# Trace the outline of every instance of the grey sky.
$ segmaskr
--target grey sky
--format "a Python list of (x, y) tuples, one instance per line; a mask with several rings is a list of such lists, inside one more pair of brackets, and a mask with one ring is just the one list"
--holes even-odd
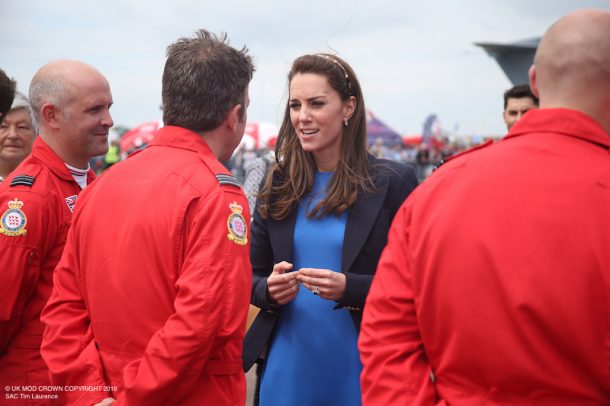
[(556, 19), (570, 11), (587, 7), (610, 9), (610, 0), (370, 0), (338, 0), (299, 2), (276, 0), (234, 0), (216, 1), (190, 0), (107, 0), (103, 1), (45, 0), (0, 1), (0, 43), (1, 67), (18, 81), (18, 89), (26, 93), (31, 78), (38, 68), (48, 61), (61, 58), (80, 59), (93, 65), (106, 75), (111, 85), (114, 101), (112, 112), (115, 123), (130, 126), (160, 118), (160, 84), (166, 46), (181, 36), (189, 36), (198, 28), (227, 32), (235, 47), (248, 46), (255, 60), (257, 71), (250, 88), (251, 105), (248, 113), (250, 121), (280, 122), (286, 97), (286, 74), (294, 57), (305, 53), (330, 51), (338, 53), (353, 66), (363, 86), (366, 106), (378, 117), (403, 134), (420, 133), (423, 121), (429, 113), (437, 113), (443, 128), (462, 134), (501, 134), (506, 131), (501, 117), (503, 91), (511, 85), (494, 60), (473, 42), (510, 42), (541, 35)]

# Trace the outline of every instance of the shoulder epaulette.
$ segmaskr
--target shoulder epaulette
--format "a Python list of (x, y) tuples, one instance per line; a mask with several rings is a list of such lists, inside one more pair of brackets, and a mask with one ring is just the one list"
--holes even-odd
[(456, 154), (448, 157), (442, 160), (435, 165), (433, 171), (436, 170), (443, 165), (448, 162), (454, 159), (462, 156), (472, 152), (486, 147), (492, 144), (493, 144), (493, 140), (489, 140), (485, 142), (463, 151)]
[(229, 185), (234, 186), (238, 188), (241, 188), (241, 186), (235, 177), (231, 175), (221, 174), (217, 174), (216, 177), (220, 185)]
[(35, 176), (25, 175), (16, 175), (12, 180), (9, 186), (11, 187), (18, 186), (27, 186), (31, 187), (35, 181)]

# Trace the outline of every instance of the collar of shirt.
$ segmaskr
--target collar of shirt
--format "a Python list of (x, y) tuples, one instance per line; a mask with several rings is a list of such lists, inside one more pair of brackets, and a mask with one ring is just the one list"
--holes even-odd
[[(76, 183), (71, 173), (62, 160), (44, 141), (39, 135), (33, 143), (32, 156), (40, 161), (58, 177), (67, 181), (71, 181)], [(90, 184), (95, 178), (95, 174), (90, 168), (87, 174), (87, 184)]]
[(176, 126), (164, 126), (158, 130), (148, 147), (165, 146), (189, 150), (197, 153), (201, 158), (212, 170), (216, 174), (231, 174), (217, 159), (210, 148), (201, 135), (188, 129)]
[(574, 110), (562, 108), (549, 108), (547, 109), (537, 109), (528, 111), (511, 129), (511, 130), (505, 138), (510, 138), (536, 132), (550, 132), (557, 133), (585, 140), (599, 145), (610, 150), (610, 136), (604, 130), (599, 123), (589, 116), (581, 112)]

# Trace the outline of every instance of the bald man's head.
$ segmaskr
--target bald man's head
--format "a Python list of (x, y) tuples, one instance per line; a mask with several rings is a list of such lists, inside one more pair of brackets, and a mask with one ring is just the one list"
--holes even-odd
[(556, 107), (564, 107), (576, 109), (591, 114), (603, 103), (610, 101), (610, 12), (592, 9), (584, 9), (566, 15), (549, 28), (539, 44), (534, 61), (534, 67), (530, 74), (533, 90), (539, 94), (541, 108)]
[(40, 122), (40, 114), (41, 108), (45, 103), (49, 103), (59, 106), (63, 106), (71, 101), (75, 96), (77, 89), (81, 84), (83, 77), (96, 77), (101, 80), (106, 81), (103, 75), (95, 68), (83, 62), (72, 60), (58, 60), (49, 63), (40, 68), (33, 78), (30, 85), (29, 92), (29, 99), (36, 119)]
[(107, 142), (108, 132), (113, 123), (109, 110), (112, 104), (112, 96), (108, 82), (102, 74), (90, 65), (78, 61), (62, 60), (48, 63), (40, 69), (31, 81), (29, 94), (32, 107), (39, 123), (40, 137), (66, 164), (85, 169), (91, 157), (105, 154), (108, 148)]

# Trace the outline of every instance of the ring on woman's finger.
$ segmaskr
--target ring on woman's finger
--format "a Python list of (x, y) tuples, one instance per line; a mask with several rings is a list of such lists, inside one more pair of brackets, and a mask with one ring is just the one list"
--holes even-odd
[(313, 290), (312, 288), (312, 293), (315, 295), (319, 295), (320, 293), (319, 287), (318, 286), (314, 286)]

